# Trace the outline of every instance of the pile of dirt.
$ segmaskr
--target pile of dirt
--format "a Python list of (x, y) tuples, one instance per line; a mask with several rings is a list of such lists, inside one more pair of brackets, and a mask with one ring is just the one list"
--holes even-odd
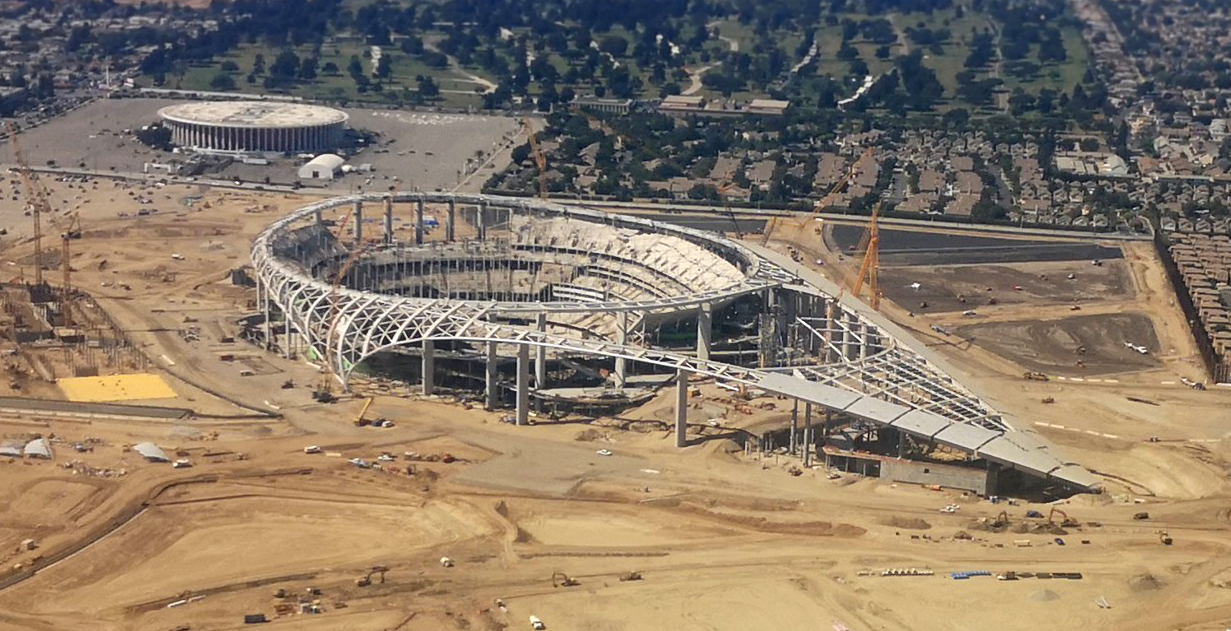
[(589, 442), (597, 440), (603, 437), (603, 433), (593, 428), (589, 428), (577, 433), (573, 440), (583, 442)]
[(910, 518), (897, 516), (895, 515), (881, 520), (882, 524), (888, 526), (901, 529), (914, 530), (927, 530), (932, 527), (930, 523), (920, 518)]
[(1030, 600), (1040, 602), (1048, 602), (1057, 600), (1061, 597), (1053, 591), (1049, 590), (1038, 590), (1029, 595)]
[(1156, 577), (1149, 573), (1145, 573), (1136, 575), (1129, 579), (1129, 586), (1132, 592), (1137, 592), (1155, 591), (1162, 588), (1163, 584)]

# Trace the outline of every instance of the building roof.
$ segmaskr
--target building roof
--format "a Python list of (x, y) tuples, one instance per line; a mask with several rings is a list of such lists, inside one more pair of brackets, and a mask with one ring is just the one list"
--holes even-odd
[(47, 459), (52, 459), (52, 451), (48, 439), (44, 437), (40, 437), (29, 442), (24, 446), (23, 453), (28, 457), (35, 457)]
[(168, 462), (169, 458), (163, 450), (156, 445), (150, 442), (143, 442), (133, 446), (132, 449), (148, 460), (159, 462)]
[(335, 154), (326, 153), (318, 155), (308, 162), (303, 165), (303, 167), (318, 167), (332, 171), (337, 171), (346, 162), (343, 158)]
[(10, 440), (0, 444), (0, 456), (16, 457), (18, 458), (22, 456), (23, 452), (23, 444), (19, 441)]
[(230, 127), (259, 128), (292, 128), (344, 123), (349, 116), (340, 110), (319, 106), (294, 103), (243, 101), (205, 101), (179, 104), (162, 108), (158, 111), (160, 118), (177, 122)]

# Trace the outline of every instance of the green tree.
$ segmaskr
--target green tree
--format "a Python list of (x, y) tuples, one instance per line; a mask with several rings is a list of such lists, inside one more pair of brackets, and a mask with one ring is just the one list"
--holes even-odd
[(376, 73), (379, 78), (388, 80), (392, 73), (392, 56), (388, 53), (383, 53), (380, 57), (377, 63)]
[(231, 60), (224, 60), (220, 65), (220, 69), (224, 72), (230, 73), (234, 73), (239, 71), (239, 66), (235, 61)]
[(225, 72), (218, 72), (211, 80), (209, 84), (212, 89), (222, 91), (234, 90), (236, 87), (236, 82), (232, 75)]

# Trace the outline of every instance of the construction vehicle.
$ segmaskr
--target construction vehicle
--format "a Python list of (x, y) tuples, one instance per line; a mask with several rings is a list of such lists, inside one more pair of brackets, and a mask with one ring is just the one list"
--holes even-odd
[(385, 584), (385, 574), (388, 570), (388, 566), (372, 566), (364, 576), (356, 579), (356, 585), (360, 587), (364, 587), (371, 584), (373, 575), (379, 574), (381, 584)]
[(538, 617), (534, 615), (530, 615), (529, 618), (532, 629), (541, 631), (547, 628), (542, 621)]
[(573, 578), (562, 572), (557, 571), (553, 572), (552, 579), (553, 587), (570, 587), (579, 585), (580, 583)]
[(636, 571), (630, 571), (620, 576), (619, 580), (623, 582), (634, 581), (638, 581), (642, 580), (642, 576), (640, 572)]
[(1041, 372), (1035, 371), (1027, 371), (1023, 373), (1023, 377), (1028, 380), (1045, 381), (1049, 381), (1049, 377), (1045, 374)]
[(1004, 528), (1010, 525), (1011, 521), (1008, 516), (1007, 511), (1002, 510), (990, 525), (994, 529), (999, 529)]
[(1158, 533), (1160, 542), (1164, 545), (1168, 545), (1169, 546), (1173, 544), (1173, 540), (1167, 531), (1159, 531)]
[(1063, 528), (1074, 528), (1080, 526), (1080, 522), (1069, 517), (1066, 512), (1055, 507), (1052, 507), (1047, 518), (1049, 525), (1055, 525), (1054, 517), (1057, 513), (1062, 517), (1062, 521), (1060, 522), (1059, 526)]
[(357, 427), (361, 427), (370, 424), (363, 418), (373, 402), (373, 397), (368, 397), (360, 411), (353, 421), (353, 424)]

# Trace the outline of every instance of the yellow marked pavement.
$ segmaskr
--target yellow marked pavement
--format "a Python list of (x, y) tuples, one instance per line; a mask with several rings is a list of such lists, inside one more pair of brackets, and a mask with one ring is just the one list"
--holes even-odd
[(79, 377), (58, 379), (57, 384), (69, 400), (79, 402), (107, 402), (137, 400), (177, 398), (178, 394), (157, 374), (142, 373), (93, 377)]

